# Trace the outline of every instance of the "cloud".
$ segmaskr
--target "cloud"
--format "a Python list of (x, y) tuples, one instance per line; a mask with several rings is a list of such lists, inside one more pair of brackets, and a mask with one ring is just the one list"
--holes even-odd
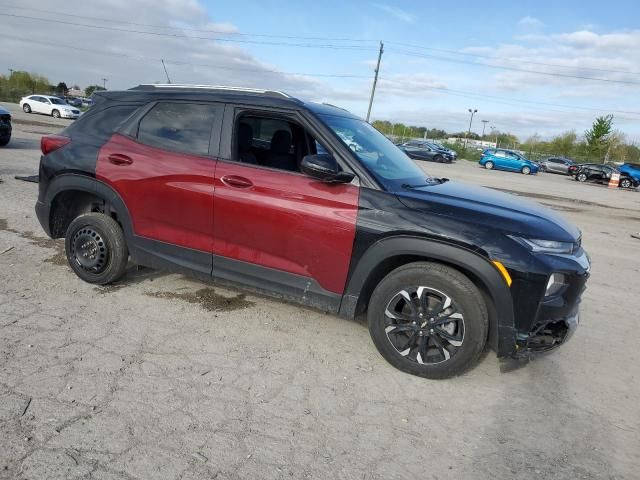
[(518, 21), (518, 24), (524, 27), (535, 28), (540, 28), (544, 26), (543, 22), (537, 18), (530, 16), (525, 16)]
[(416, 20), (415, 15), (397, 7), (384, 4), (372, 4), (377, 8), (391, 15), (397, 19), (403, 22), (410, 23), (415, 23)]

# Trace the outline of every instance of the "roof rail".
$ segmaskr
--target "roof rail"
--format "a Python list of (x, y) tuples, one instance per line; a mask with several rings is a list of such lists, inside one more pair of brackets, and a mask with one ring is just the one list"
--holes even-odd
[(131, 89), (133, 90), (169, 89), (195, 89), (218, 90), (230, 91), (234, 92), (243, 93), (265, 94), (278, 95), (287, 98), (292, 99), (293, 97), (284, 92), (274, 90), (251, 88), (230, 86), (218, 85), (204, 85), (182, 84), (142, 84)]

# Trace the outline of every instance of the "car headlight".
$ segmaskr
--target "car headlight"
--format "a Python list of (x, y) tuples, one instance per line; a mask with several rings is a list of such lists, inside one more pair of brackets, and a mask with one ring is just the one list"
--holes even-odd
[(575, 244), (571, 242), (563, 242), (540, 239), (533, 239), (509, 235), (509, 237), (524, 246), (528, 248), (533, 252), (538, 253), (554, 253), (563, 254), (572, 253)]

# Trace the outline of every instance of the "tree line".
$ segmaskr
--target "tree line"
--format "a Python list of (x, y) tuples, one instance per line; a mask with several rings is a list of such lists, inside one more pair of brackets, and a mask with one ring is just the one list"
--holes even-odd
[[(522, 143), (514, 134), (495, 130), (482, 136), (472, 131), (468, 136), (469, 139), (497, 142), (499, 147), (517, 150), (524, 152), (533, 159), (538, 159), (551, 156), (559, 156), (573, 159), (582, 162), (602, 163), (611, 161), (616, 162), (640, 162), (640, 148), (628, 140), (624, 134), (614, 128), (614, 115), (605, 115), (596, 118), (590, 128), (585, 131), (582, 135), (578, 135), (575, 130), (568, 131), (546, 140), (535, 134)], [(463, 138), (467, 137), (467, 132), (453, 132), (449, 133), (441, 129), (418, 126), (413, 126), (387, 121), (376, 120), (371, 124), (379, 131), (397, 141), (401, 141), (412, 138), (424, 138), (436, 140), (445, 140), (452, 137)]]
[[(24, 71), (13, 71), (8, 75), (0, 75), (0, 101), (17, 102), (25, 95), (38, 94), (61, 96), (67, 96), (70, 89), (63, 80), (55, 85), (50, 82), (45, 76)], [(95, 85), (91, 85), (85, 88), (83, 92), (85, 96), (90, 97), (93, 92), (97, 90), (104, 90), (103, 86)], [(73, 90), (80, 90), (77, 85), (72, 85)]]

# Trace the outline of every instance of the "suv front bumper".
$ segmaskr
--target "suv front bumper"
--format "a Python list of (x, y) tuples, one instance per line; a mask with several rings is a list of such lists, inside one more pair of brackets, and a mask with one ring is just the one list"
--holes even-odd
[(512, 288), (515, 317), (515, 353), (511, 356), (520, 357), (550, 351), (565, 343), (572, 337), (580, 322), (580, 306), (582, 295), (586, 288), (586, 283), (590, 275), (590, 261), (583, 250), (579, 256), (563, 255), (544, 255), (546, 264), (550, 267), (549, 274), (556, 272), (565, 275), (565, 284), (559, 292), (550, 296), (545, 296), (546, 286), (549, 276), (544, 274), (516, 274)]

